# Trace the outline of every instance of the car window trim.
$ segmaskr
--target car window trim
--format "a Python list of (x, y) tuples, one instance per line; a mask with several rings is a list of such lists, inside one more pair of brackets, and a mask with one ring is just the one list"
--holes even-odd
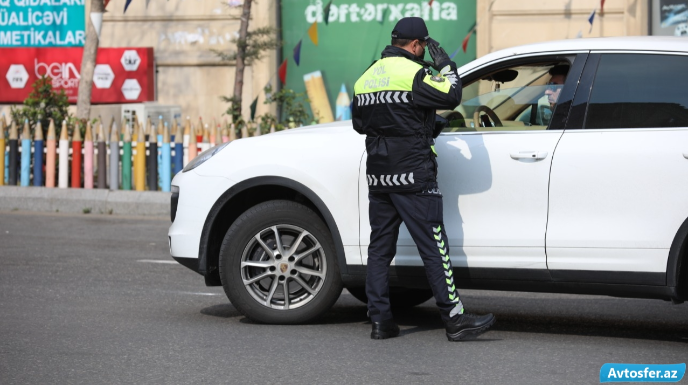
[(587, 111), (589, 99), (593, 83), (598, 67), (601, 56), (601, 53), (591, 53), (588, 57), (585, 66), (581, 75), (577, 91), (573, 100), (569, 116), (566, 122), (565, 127), (566, 130), (583, 129)]
[(588, 58), (589, 54), (585, 53), (583, 54), (578, 54), (573, 61), (563, 88), (558, 99), (554, 113), (546, 130), (564, 130), (571, 110), (572, 103), (580, 82), (584, 68)]

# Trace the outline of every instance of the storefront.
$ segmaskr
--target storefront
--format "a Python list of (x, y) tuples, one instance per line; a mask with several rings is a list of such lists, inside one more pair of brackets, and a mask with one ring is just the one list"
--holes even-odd
[(688, 0), (650, 0), (650, 34), (658, 36), (687, 36), (688, 12)]

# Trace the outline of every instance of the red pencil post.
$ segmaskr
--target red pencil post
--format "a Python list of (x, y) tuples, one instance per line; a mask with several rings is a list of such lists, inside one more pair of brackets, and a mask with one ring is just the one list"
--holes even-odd
[(74, 129), (74, 132), (72, 144), (72, 169), (71, 188), (80, 188), (81, 186), (82, 155), (82, 139), (79, 128), (77, 125)]

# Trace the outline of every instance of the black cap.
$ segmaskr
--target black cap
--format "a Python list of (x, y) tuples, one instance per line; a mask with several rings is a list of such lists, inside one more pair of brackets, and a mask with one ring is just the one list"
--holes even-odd
[(427, 28), (423, 19), (419, 17), (405, 17), (398, 21), (392, 32), (391, 37), (395, 39), (411, 39), (428, 40), (429, 36)]

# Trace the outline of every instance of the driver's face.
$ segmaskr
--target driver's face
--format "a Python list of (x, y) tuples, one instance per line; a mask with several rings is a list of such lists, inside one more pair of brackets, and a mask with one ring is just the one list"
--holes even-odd
[(547, 88), (544, 95), (547, 95), (549, 103), (553, 106), (556, 104), (565, 80), (565, 75), (553, 75), (551, 79), (547, 84)]

